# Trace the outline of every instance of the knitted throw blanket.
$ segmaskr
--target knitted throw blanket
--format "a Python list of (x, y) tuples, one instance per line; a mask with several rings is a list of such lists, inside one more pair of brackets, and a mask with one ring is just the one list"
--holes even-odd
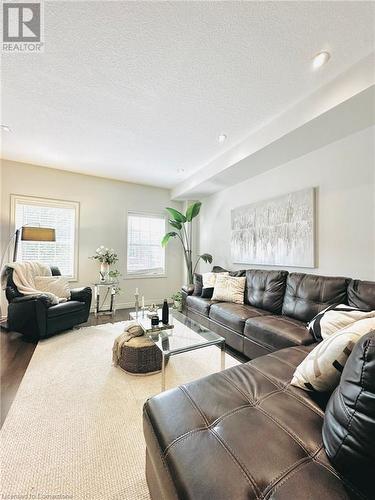
[(113, 347), (113, 354), (112, 358), (114, 366), (118, 366), (119, 360), (121, 355), (121, 351), (124, 344), (134, 337), (142, 336), (144, 334), (143, 330), (139, 324), (134, 321), (130, 321), (125, 327), (124, 332), (120, 336), (116, 338)]
[(6, 268), (13, 268), (13, 280), (19, 292), (23, 295), (31, 295), (42, 294), (48, 297), (51, 301), (51, 305), (55, 305), (68, 299), (64, 298), (60, 298), (53, 293), (46, 291), (42, 291), (38, 290), (35, 284), (35, 277), (47, 277), (52, 276), (49, 266), (39, 262), (33, 261), (24, 261), (22, 262), (15, 262), (6, 264), (3, 269), (1, 277), (2, 287), (5, 288), (6, 284)]

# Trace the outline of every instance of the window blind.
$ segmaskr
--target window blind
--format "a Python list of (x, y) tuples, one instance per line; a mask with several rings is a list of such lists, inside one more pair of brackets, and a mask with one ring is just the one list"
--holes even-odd
[(69, 206), (66, 202), (60, 204), (56, 201), (37, 201), (29, 200), (25, 201), (16, 199), (14, 208), (15, 212), (15, 227), (18, 228), (26, 224), (28, 225), (55, 228), (56, 236), (56, 242), (44, 242), (20, 241), (18, 251), (17, 260), (23, 261), (28, 260), (39, 261), (49, 265), (53, 265), (58, 266), (62, 275), (71, 278), (75, 277), (75, 271), (76, 239), (77, 209), (75, 205)]
[(161, 245), (161, 241), (165, 233), (165, 220), (163, 216), (146, 214), (128, 213), (127, 268), (127, 274), (152, 275), (161, 275), (165, 274), (165, 250)]

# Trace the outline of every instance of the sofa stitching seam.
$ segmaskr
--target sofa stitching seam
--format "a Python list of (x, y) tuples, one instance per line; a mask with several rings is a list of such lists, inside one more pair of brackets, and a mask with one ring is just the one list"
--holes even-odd
[(273, 353), (267, 355), (289, 366), (294, 369), (298, 368), (297, 367), (297, 365), (293, 365), (290, 363), (284, 360), (284, 359), (277, 356)]
[(205, 426), (190, 430), (174, 439), (166, 448), (165, 453), (172, 447), (181, 441), (187, 438), (197, 432), (204, 430), (209, 430), (217, 425), (223, 421), (228, 417), (246, 408), (252, 407), (255, 405), (245, 404), (231, 410), (216, 419), (210, 424)]
[(180, 389), (184, 394), (191, 404), (198, 412), (202, 418), (206, 426), (209, 426), (209, 424), (208, 420), (203, 411), (193, 399), (189, 393), (184, 385), (182, 385), (181, 384)]
[(273, 379), (267, 375), (254, 365), (251, 365), (251, 368), (258, 372), (260, 374), (267, 380), (276, 387), (278, 388), (282, 388), (283, 387), (277, 380)]
[(248, 395), (243, 391), (232, 381), (223, 374), (223, 377), (227, 380), (229, 384), (233, 387), (242, 395), (243, 395), (250, 404), (245, 406), (256, 407), (264, 401), (270, 397), (281, 392), (284, 392), (286, 388), (277, 388), (264, 396), (256, 400), (257, 399), (250, 399), (249, 395)]
[(207, 426), (203, 426), (205, 427), (200, 427), (189, 431), (181, 435), (173, 440), (166, 448), (163, 453), (164, 457), (166, 457), (169, 453), (171, 448), (175, 446), (177, 444), (187, 439), (191, 436), (197, 433), (207, 430), (209, 430)]
[(350, 421), (351, 415), (345, 404), (341, 391), (338, 391), (338, 401), (340, 406), (342, 410), (345, 414), (348, 420), (349, 419)]
[[(264, 414), (272, 421), (282, 430), (290, 436), (294, 442), (302, 448), (309, 457), (314, 456), (312, 455), (316, 452), (310, 452), (305, 446), (300, 438), (296, 435), (278, 419), (273, 416), (266, 411), (263, 407), (259, 406), (259, 411), (260, 411)], [(320, 449), (321, 447), (323, 445), (320, 445)]]
[(304, 354), (305, 355), (309, 354), (308, 353), (299, 347), (298, 346), (294, 346), (290, 348), (294, 350), (295, 350)]
[(231, 380), (224, 374), (223, 373), (223, 377), (228, 383), (230, 385), (236, 390), (253, 406), (256, 404), (256, 400), (250, 398), (250, 395), (248, 395), (243, 391)]
[[(285, 483), (286, 480), (298, 470), (304, 465), (314, 460), (314, 459), (320, 452), (324, 448), (322, 443), (312, 454), (299, 460), (294, 463), (288, 468), (286, 469), (277, 476), (267, 485), (266, 490), (266, 495), (268, 495), (272, 492), (275, 492), (278, 488), (280, 486)], [(281, 480), (281, 483), (277, 484), (279, 481)], [(284, 475), (284, 479), (281, 479), (283, 477)], [(275, 489), (272, 488), (275, 486)]]
[(212, 429), (208, 427), (197, 429), (191, 431), (177, 439), (172, 443), (169, 446), (164, 453), (165, 458), (170, 451), (172, 445), (179, 443), (187, 439), (192, 435), (205, 430), (209, 431), (215, 438), (220, 444), (227, 453), (231, 459), (233, 463), (235, 463), (241, 471), (242, 474), (248, 481), (252, 486), (256, 494), (256, 498), (260, 498), (260, 492), (253, 478), (245, 466), (239, 460), (233, 451), (224, 440), (218, 436), (216, 432)]
[(305, 466), (311, 463), (312, 459), (309, 457), (305, 457), (298, 462), (293, 465), (289, 470), (283, 471), (283, 473), (276, 478), (274, 480), (270, 485), (267, 485), (268, 490), (266, 494), (265, 498), (269, 498), (271, 494), (273, 494), (291, 478)]
[(252, 486), (256, 494), (256, 498), (262, 498), (261, 493), (257, 484), (245, 465), (241, 463), (241, 462), (234, 452), (225, 440), (221, 437), (212, 429), (209, 431), (214, 435), (216, 439), (222, 446), (226, 451), (231, 458), (234, 463), (239, 467), (242, 472), (242, 474), (246, 477), (248, 481)]
[[(308, 404), (301, 398), (291, 391), (287, 391), (288, 395), (292, 397), (298, 401), (307, 408), (314, 412), (315, 414), (321, 418), (324, 418), (324, 412), (321, 410), (320, 414), (315, 408)], [(285, 390), (287, 390), (291, 385), (289, 382), (285, 387)]]

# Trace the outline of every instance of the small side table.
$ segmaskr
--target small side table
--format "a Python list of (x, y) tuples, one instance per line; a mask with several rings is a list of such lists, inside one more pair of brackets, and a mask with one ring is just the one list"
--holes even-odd
[[(108, 314), (114, 317), (116, 311), (115, 306), (115, 299), (118, 282), (98, 282), (93, 284), (94, 286), (95, 313), (95, 318), (99, 315), (104, 315)], [(106, 294), (103, 300), (102, 307), (103, 307), (107, 297), (110, 293), (110, 301), (109, 308), (105, 309), (100, 309), (100, 298), (102, 289)]]

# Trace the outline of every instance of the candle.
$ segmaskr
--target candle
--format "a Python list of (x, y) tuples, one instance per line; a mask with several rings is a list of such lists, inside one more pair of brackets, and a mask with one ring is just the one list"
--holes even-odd
[(135, 293), (135, 295), (138, 295), (139, 294), (138, 289), (139, 288), (136, 288)]
[(142, 308), (146, 307), (145, 306), (144, 296), (142, 296)]

